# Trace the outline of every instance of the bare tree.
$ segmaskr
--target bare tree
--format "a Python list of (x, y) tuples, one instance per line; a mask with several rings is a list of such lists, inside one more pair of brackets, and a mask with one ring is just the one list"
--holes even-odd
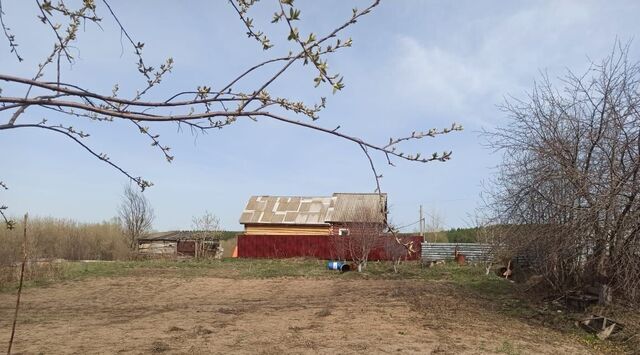
[(610, 56), (595, 64), (583, 75), (568, 74), (560, 80), (562, 87), (557, 89), (546, 76), (536, 85), (526, 100), (510, 100), (504, 107), (510, 118), (509, 124), (489, 134), (492, 147), (503, 152), (504, 159), (494, 182), (489, 205), (495, 224), (500, 225), (503, 237), (499, 242), (509, 247), (514, 254), (519, 253), (529, 257), (533, 266), (553, 289), (561, 292), (596, 284), (612, 289), (619, 295), (632, 301), (640, 301), (640, 201), (640, 64), (627, 59), (628, 47), (617, 44)]
[(446, 233), (444, 231), (444, 225), (443, 218), (437, 210), (433, 209), (427, 215), (428, 217), (425, 225), (426, 227), (427, 241), (435, 243), (440, 242), (446, 242), (448, 241)]
[(346, 259), (350, 259), (357, 264), (358, 271), (362, 271), (366, 266), (372, 250), (382, 246), (382, 236), (386, 228), (386, 210), (383, 214), (376, 206), (363, 205), (357, 206), (352, 207), (344, 213), (343, 218), (346, 234), (334, 236), (334, 243), (339, 255)]
[(195, 231), (194, 235), (196, 239), (196, 257), (207, 257), (211, 255), (210, 251), (215, 251), (216, 258), (221, 258), (222, 249), (220, 245), (219, 240), (221, 233), (219, 218), (208, 210), (202, 216), (194, 216), (192, 219), (192, 227)]
[[(360, 148), (368, 160), (379, 192), (381, 175), (376, 170), (372, 153), (377, 153), (386, 163), (393, 165), (393, 159), (415, 162), (447, 161), (451, 156), (451, 151), (424, 155), (402, 151), (400, 145), (408, 141), (438, 136), (463, 129), (457, 123), (443, 129), (420, 129), (402, 137), (392, 137), (387, 141), (376, 144), (352, 134), (340, 132), (340, 127), (324, 127), (316, 123), (320, 112), (327, 104), (324, 96), (312, 104), (293, 100), (270, 92), (273, 83), (283, 80), (283, 76), (296, 64), (308, 64), (313, 76), (312, 85), (327, 87), (335, 93), (345, 86), (342, 75), (328, 71), (328, 58), (353, 44), (352, 38), (340, 38), (344, 30), (362, 19), (380, 4), (375, 0), (361, 10), (355, 9), (332, 29), (324, 33), (302, 33), (296, 25), (303, 18), (300, 9), (294, 6), (294, 0), (282, 0), (273, 3), (275, 14), (269, 19), (273, 25), (286, 31), (286, 39), (272, 41), (265, 32), (257, 28), (259, 22), (250, 17), (255, 0), (229, 0), (230, 12), (239, 18), (249, 38), (256, 41), (263, 50), (273, 52), (279, 48), (280, 52), (239, 72), (233, 79), (216, 87), (206, 83), (195, 88), (176, 88), (169, 97), (150, 97), (155, 89), (173, 69), (175, 63), (171, 57), (155, 66), (146, 62), (143, 53), (146, 44), (136, 40), (116, 14), (116, 9), (106, 0), (99, 1), (87, 0), (71, 6), (62, 0), (56, 2), (37, 0), (34, 5), (40, 21), (51, 31), (55, 39), (51, 50), (34, 71), (32, 77), (22, 77), (0, 72), (0, 81), (7, 83), (0, 99), (0, 131), (37, 130), (54, 133), (80, 146), (90, 154), (123, 174), (143, 190), (153, 184), (110, 159), (107, 154), (94, 150), (86, 140), (90, 135), (71, 123), (81, 119), (105, 123), (124, 121), (144, 136), (169, 163), (174, 159), (169, 147), (154, 132), (154, 124), (172, 124), (190, 129), (192, 133), (220, 130), (241, 120), (275, 120), (350, 141)], [(115, 82), (111, 93), (101, 93), (90, 86), (91, 81), (65, 82), (64, 63), (73, 64), (79, 47), (78, 36), (80, 29), (86, 29), (82, 36), (88, 36), (94, 23), (98, 28), (104, 20), (103, 14), (117, 26), (120, 36), (135, 57), (137, 62), (135, 69), (143, 83), (139, 88), (126, 88), (128, 92), (136, 92), (130, 97), (121, 96), (119, 85)], [(27, 21), (27, 19), (6, 18), (0, 1), (0, 22), (10, 50), (18, 62), (23, 60), (18, 43), (19, 36), (10, 31), (9, 21)], [(0, 206), (0, 216), (11, 226), (5, 215), (5, 206)], [(0, 188), (6, 188), (5, 184), (0, 182)], [(209, 83), (216, 78), (206, 78)], [(38, 112), (37, 117), (28, 114)], [(41, 47), (46, 44), (33, 44)]]
[(137, 246), (137, 240), (148, 234), (151, 230), (153, 221), (155, 217), (154, 211), (148, 200), (142, 193), (137, 191), (130, 185), (125, 185), (121, 204), (118, 210), (118, 214), (120, 218), (123, 232), (129, 243), (130, 248), (134, 251)]
[(215, 238), (220, 236), (220, 225), (219, 218), (214, 214), (206, 210), (203, 215), (199, 216), (194, 216), (192, 219), (192, 228), (197, 231), (203, 231), (207, 237)]

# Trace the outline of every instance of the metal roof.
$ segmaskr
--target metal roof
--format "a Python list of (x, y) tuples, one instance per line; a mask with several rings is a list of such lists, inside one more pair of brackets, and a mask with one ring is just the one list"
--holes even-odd
[(187, 240), (200, 239), (200, 238), (204, 232), (200, 231), (170, 231), (166, 232), (160, 232), (152, 233), (146, 237), (138, 239), (144, 241), (150, 241), (154, 240), (159, 241), (172, 241)]
[(240, 224), (296, 224), (319, 225), (325, 224), (326, 215), (333, 210), (333, 201), (332, 197), (304, 197), (294, 196), (290, 197), (280, 196), (252, 196), (246, 206), (240, 218)]
[[(274, 196), (251, 196), (240, 218), (239, 224), (285, 224), (308, 225), (326, 225), (332, 222), (344, 222), (349, 221), (349, 211), (355, 208), (372, 207), (379, 211), (379, 193), (336, 193), (329, 197)], [(386, 213), (373, 217), (383, 222), (385, 217)], [(382, 194), (384, 206), (386, 212), (386, 194)]]
[(386, 219), (387, 205), (387, 195), (384, 193), (380, 194), (376, 193), (334, 193), (335, 205), (333, 213), (327, 216), (326, 222), (375, 222), (384, 223)]

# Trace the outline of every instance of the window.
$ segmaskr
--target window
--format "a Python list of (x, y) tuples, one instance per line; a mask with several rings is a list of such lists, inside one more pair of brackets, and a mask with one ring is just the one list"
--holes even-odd
[(340, 228), (338, 233), (340, 237), (341, 236), (348, 236), (349, 234), (349, 230), (346, 228)]

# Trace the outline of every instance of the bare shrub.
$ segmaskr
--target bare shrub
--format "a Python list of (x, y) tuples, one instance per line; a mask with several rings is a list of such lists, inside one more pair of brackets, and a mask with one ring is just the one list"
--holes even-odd
[(444, 243), (448, 242), (448, 238), (446, 233), (444, 230), (444, 218), (440, 215), (441, 214), (434, 209), (429, 213), (427, 214), (428, 218), (425, 224), (426, 230), (425, 240), (429, 242), (438, 243), (436, 242)]
[(205, 211), (204, 215), (198, 216), (194, 216), (192, 219), (192, 228), (196, 231), (192, 235), (195, 240), (196, 238), (196, 258), (205, 258), (213, 256), (220, 259), (222, 256), (222, 247), (220, 241), (222, 234), (218, 217), (209, 211)]
[[(31, 217), (29, 223), (29, 231), (28, 248), (30, 259), (35, 260), (50, 260), (55, 259), (78, 260), (90, 259), (101, 260), (119, 260), (126, 259), (131, 255), (126, 240), (122, 235), (120, 227), (116, 220), (107, 221), (99, 223), (80, 223), (67, 219), (59, 219), (48, 217)], [(10, 266), (20, 261), (21, 237), (19, 232), (22, 228), (22, 223), (17, 221), (16, 228), (10, 230), (0, 227), (0, 242), (3, 247), (0, 250), (0, 266)]]
[(624, 298), (639, 302), (640, 271), (640, 65), (627, 59), (628, 47), (617, 45), (611, 55), (591, 67), (585, 75), (576, 75), (570, 72), (561, 79), (562, 88), (556, 88), (546, 76), (535, 86), (526, 101), (510, 100), (504, 108), (510, 117), (509, 124), (489, 134), (492, 147), (504, 153), (500, 171), (494, 183), (490, 205), (494, 223), (502, 226), (500, 242), (514, 254), (527, 254), (535, 271), (542, 275), (551, 289), (561, 292), (594, 284), (606, 285)]
[(398, 269), (400, 264), (408, 255), (408, 248), (404, 245), (398, 242), (393, 236), (382, 237), (382, 242), (385, 253), (388, 259), (392, 261), (394, 272), (398, 273)]

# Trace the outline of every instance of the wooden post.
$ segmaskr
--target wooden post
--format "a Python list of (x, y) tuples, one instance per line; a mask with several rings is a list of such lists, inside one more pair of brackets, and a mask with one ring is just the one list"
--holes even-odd
[(24, 270), (26, 262), (27, 256), (26, 248), (27, 240), (27, 228), (28, 214), (25, 214), (24, 218), (23, 227), (23, 239), (22, 248), (23, 256), (21, 268), (18, 288), (17, 297), (11, 334), (9, 342), (7, 354), (10, 355), (15, 334), (15, 331), (17, 320), (20, 303), (21, 293), (23, 284)]
[(426, 240), (425, 241), (424, 229), (424, 225), (423, 210), (422, 205), (420, 205), (419, 214), (419, 220), (420, 230), (420, 234), (424, 243)]

